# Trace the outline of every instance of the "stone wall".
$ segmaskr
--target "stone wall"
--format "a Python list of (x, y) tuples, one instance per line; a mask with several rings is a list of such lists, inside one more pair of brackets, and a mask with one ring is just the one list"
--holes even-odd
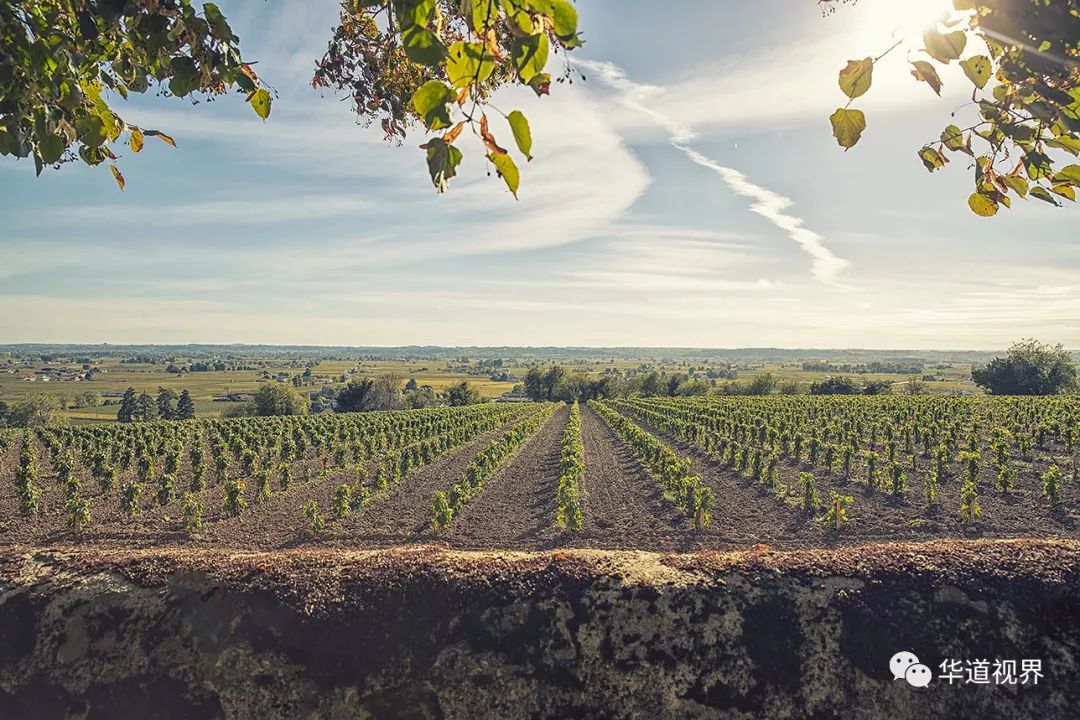
[[(877, 546), (812, 552), (669, 555), (630, 552), (464, 553), (427, 548), (389, 551), (300, 550), (274, 554), (181, 549), (146, 551), (10, 548), (0, 551), (0, 719), (246, 718), (610, 718), (1075, 718), (1080, 716), (1080, 543), (1041, 540)], [(1042, 659), (1044, 676), (1038, 685), (949, 685), (938, 680), (921, 689), (891, 678), (888, 659), (899, 650), (911, 650), (936, 672), (942, 659)]]

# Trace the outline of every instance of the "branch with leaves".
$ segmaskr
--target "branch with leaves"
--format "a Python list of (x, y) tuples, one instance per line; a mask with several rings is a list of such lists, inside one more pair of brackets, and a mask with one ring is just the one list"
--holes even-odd
[[(1063, 154), (1080, 155), (1080, 0), (954, 0), (955, 11), (941, 16), (935, 26), (924, 31), (920, 47), (909, 48), (910, 74), (940, 96), (943, 84), (937, 69), (956, 61), (972, 85), (971, 104), (977, 107), (979, 119), (965, 129), (950, 123), (937, 138), (919, 148), (918, 157), (930, 173), (950, 163), (950, 153), (969, 156), (975, 184), (967, 203), (973, 212), (986, 217), (995, 215), (1001, 206), (1011, 207), (1010, 193), (1021, 198), (1031, 196), (1057, 206), (1062, 198), (1074, 202), (1080, 182), (1080, 164), (1055, 165)], [(857, 144), (866, 128), (865, 114), (850, 105), (871, 88), (874, 67), (879, 60), (902, 43), (898, 43), (880, 56), (849, 61), (839, 74), (839, 87), (850, 100), (830, 117), (835, 139), (846, 150)], [(975, 37), (982, 40), (990, 54), (965, 54)], [(834, 3), (854, 0), (818, 0), (829, 10)]]
[(520, 170), (511, 155), (496, 139), (486, 110), (502, 115), (522, 157), (532, 160), (532, 133), (526, 117), (519, 109), (505, 114), (489, 102), (494, 89), (516, 83), (530, 88), (539, 96), (549, 94), (552, 78), (547, 69), (549, 55), (581, 46), (577, 12), (570, 0), (345, 0), (339, 24), (311, 84), (350, 92), (358, 116), (370, 122), (377, 120), (388, 138), (404, 138), (411, 125), (422, 124), (431, 135), (422, 145), (433, 184), (438, 192), (445, 192), (464, 157), (456, 142), (466, 128), (481, 140), (488, 160), (516, 198), (520, 182)]
[(29, 0), (0, 2), (0, 155), (33, 158), (38, 175), (47, 166), (79, 161), (94, 167), (106, 162), (121, 190), (126, 183), (117, 164), (121, 143), (134, 152), (141, 152), (146, 137), (155, 137), (175, 147), (171, 136), (126, 122), (109, 102), (109, 92), (126, 99), (130, 93), (145, 93), (154, 87), (159, 94), (179, 97), (220, 95), (232, 89), (245, 93), (254, 111), (265, 119), (270, 111), (272, 96), (238, 52), (238, 39), (215, 3), (204, 3), (200, 14), (188, 0)]

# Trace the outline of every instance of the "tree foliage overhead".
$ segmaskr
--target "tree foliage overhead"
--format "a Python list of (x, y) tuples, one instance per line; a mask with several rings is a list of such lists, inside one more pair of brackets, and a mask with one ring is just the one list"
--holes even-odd
[[(431, 134), (424, 145), (429, 173), (438, 192), (445, 191), (464, 157), (455, 143), (467, 127), (487, 149), (485, 157), (516, 198), (521, 171), (506, 148), (509, 142), (496, 140), (495, 132), (510, 136), (522, 157), (532, 159), (532, 136), (528, 120), (520, 110), (504, 112), (489, 103), (493, 90), (514, 83), (530, 87), (538, 96), (549, 94), (552, 77), (546, 70), (551, 54), (580, 47), (577, 10), (569, 0), (344, 0), (340, 22), (312, 80), (313, 87), (330, 87), (349, 92), (358, 116), (368, 121), (378, 121), (388, 138), (403, 138), (410, 126), (421, 125)], [(499, 129), (488, 121), (488, 108), (504, 118), (505, 124)]]
[(39, 175), (44, 167), (78, 160), (94, 167), (107, 162), (118, 185), (123, 188), (125, 182), (116, 162), (125, 146), (133, 152), (141, 151), (146, 137), (156, 137), (173, 146), (174, 140), (164, 133), (127, 123), (114, 109), (112, 97), (152, 91), (175, 97), (220, 95), (234, 89), (245, 93), (254, 111), (266, 119), (273, 99), (239, 51), (237, 38), (215, 3), (204, 3), (198, 11), (189, 0), (7, 0), (0, 3), (0, 154), (23, 158), (32, 157)]
[[(949, 123), (939, 136), (918, 149), (918, 158), (931, 173), (945, 166), (959, 154), (967, 157), (975, 181), (967, 204), (979, 216), (994, 216), (1001, 206), (1010, 207), (1012, 194), (1023, 199), (1031, 196), (1057, 206), (1062, 198), (1074, 202), (1080, 182), (1080, 164), (1059, 164), (1065, 155), (1080, 156), (1080, 0), (953, 0), (955, 12), (944, 15), (934, 27), (925, 29), (920, 46), (907, 49), (911, 75), (939, 96), (943, 85), (937, 69), (956, 61), (972, 86), (971, 103), (977, 107), (978, 117), (966, 128)], [(852, 60), (839, 72), (839, 87), (850, 100), (830, 117), (834, 136), (846, 151), (858, 142), (867, 126), (865, 114), (850, 105), (871, 88), (875, 63), (902, 44), (901, 40), (878, 56)], [(825, 8), (857, 0), (818, 0)], [(984, 44), (990, 55), (971, 49)]]

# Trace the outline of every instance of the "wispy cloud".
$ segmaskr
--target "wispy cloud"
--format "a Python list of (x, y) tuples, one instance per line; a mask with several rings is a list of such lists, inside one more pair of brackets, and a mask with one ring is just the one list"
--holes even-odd
[(620, 101), (626, 106), (646, 115), (668, 132), (671, 145), (697, 164), (718, 173), (727, 186), (737, 194), (754, 200), (751, 209), (785, 232), (811, 259), (811, 271), (814, 278), (822, 283), (840, 287), (840, 275), (848, 265), (847, 261), (836, 256), (824, 243), (821, 235), (805, 227), (803, 220), (787, 212), (794, 202), (750, 181), (746, 175), (735, 169), (720, 165), (687, 144), (697, 137), (692, 128), (673, 119), (650, 105), (663, 90), (657, 86), (636, 84), (628, 78), (623, 70), (611, 63), (585, 60), (579, 63), (605, 84), (618, 92)]

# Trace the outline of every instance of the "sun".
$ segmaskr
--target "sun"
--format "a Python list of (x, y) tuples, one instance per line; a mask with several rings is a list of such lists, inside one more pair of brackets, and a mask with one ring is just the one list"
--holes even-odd
[(859, 32), (866, 37), (890, 37), (895, 40), (904, 41), (919, 39), (927, 28), (934, 27), (942, 18), (957, 17), (951, 0), (862, 0), (856, 7), (861, 16), (859, 24)]

